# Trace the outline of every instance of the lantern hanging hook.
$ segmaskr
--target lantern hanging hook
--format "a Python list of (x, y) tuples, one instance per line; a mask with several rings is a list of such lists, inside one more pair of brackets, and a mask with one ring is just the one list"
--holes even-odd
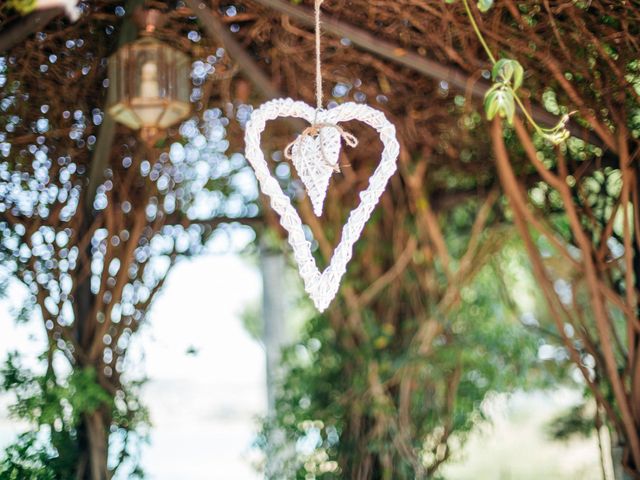
[(159, 10), (153, 8), (147, 9), (140, 7), (135, 10), (133, 15), (134, 21), (140, 29), (140, 34), (144, 36), (152, 35), (166, 23), (167, 19), (165, 14)]

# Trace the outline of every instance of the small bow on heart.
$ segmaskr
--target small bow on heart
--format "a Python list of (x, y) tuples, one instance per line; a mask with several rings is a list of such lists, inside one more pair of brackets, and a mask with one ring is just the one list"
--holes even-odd
[[(285, 148), (284, 153), (286, 159), (293, 160), (293, 149), (295, 145), (300, 143), (305, 137), (315, 138), (319, 135), (322, 128), (333, 128), (337, 130), (342, 138), (348, 146), (355, 148), (358, 144), (358, 138), (338, 125), (329, 123), (315, 123), (308, 127), (293, 141)], [(324, 163), (331, 168), (334, 172), (338, 173), (340, 172), (340, 168), (338, 164), (334, 164), (327, 159), (324, 150), (321, 150), (322, 158)]]

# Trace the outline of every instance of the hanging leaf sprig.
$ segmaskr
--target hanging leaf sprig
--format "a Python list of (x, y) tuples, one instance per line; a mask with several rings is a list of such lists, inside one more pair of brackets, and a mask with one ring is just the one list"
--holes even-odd
[[(508, 123), (512, 125), (517, 105), (527, 120), (538, 134), (552, 143), (557, 145), (569, 138), (570, 133), (566, 126), (569, 120), (570, 114), (563, 115), (555, 126), (548, 128), (542, 127), (534, 120), (517, 93), (523, 82), (524, 70), (521, 64), (516, 60), (508, 58), (496, 59), (486, 42), (477, 24), (469, 6), (468, 0), (462, 0), (468, 17), (475, 33), (493, 65), (491, 75), (493, 84), (484, 96), (484, 106), (487, 118), (491, 120), (497, 116), (506, 119)], [(493, 6), (493, 0), (478, 0), (477, 7), (482, 13), (486, 12)]]

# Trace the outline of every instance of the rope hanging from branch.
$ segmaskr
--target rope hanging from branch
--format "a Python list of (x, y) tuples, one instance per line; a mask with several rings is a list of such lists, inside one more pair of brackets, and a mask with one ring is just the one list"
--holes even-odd
[(324, 0), (315, 0), (315, 6), (314, 10), (315, 16), (315, 49), (316, 71), (316, 107), (318, 110), (322, 109), (323, 101), (323, 83), (322, 72), (321, 49), (321, 27), (320, 8)]

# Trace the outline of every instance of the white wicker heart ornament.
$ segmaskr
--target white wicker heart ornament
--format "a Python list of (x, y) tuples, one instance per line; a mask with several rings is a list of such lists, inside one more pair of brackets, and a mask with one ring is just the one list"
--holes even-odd
[[(364, 104), (346, 103), (329, 110), (317, 110), (303, 102), (286, 99), (277, 99), (266, 103), (252, 113), (245, 131), (246, 157), (254, 170), (262, 192), (269, 197), (271, 206), (280, 216), (280, 223), (288, 233), (288, 240), (291, 247), (307, 292), (320, 312), (325, 310), (337, 293), (341, 279), (346, 271), (346, 266), (352, 256), (354, 246), (386, 187), (389, 179), (396, 170), (399, 150), (395, 127), (388, 121), (383, 113)], [(361, 202), (350, 214), (343, 228), (341, 239), (335, 250), (328, 266), (323, 272), (319, 271), (311, 250), (311, 243), (306, 239), (302, 222), (289, 197), (284, 193), (277, 180), (271, 175), (260, 144), (261, 136), (267, 122), (281, 117), (291, 117), (303, 119), (313, 125), (328, 125), (337, 126), (341, 122), (358, 120), (374, 128), (380, 136), (383, 146), (381, 160), (370, 179), (367, 188), (359, 194)]]
[(285, 152), (285, 156), (291, 160), (299, 176), (305, 187), (311, 202), (316, 216), (321, 216), (324, 202), (331, 177), (334, 172), (339, 171), (338, 163), (341, 145), (341, 135), (338, 129), (330, 127), (322, 127), (317, 130), (317, 136), (302, 134), (289, 146)]

